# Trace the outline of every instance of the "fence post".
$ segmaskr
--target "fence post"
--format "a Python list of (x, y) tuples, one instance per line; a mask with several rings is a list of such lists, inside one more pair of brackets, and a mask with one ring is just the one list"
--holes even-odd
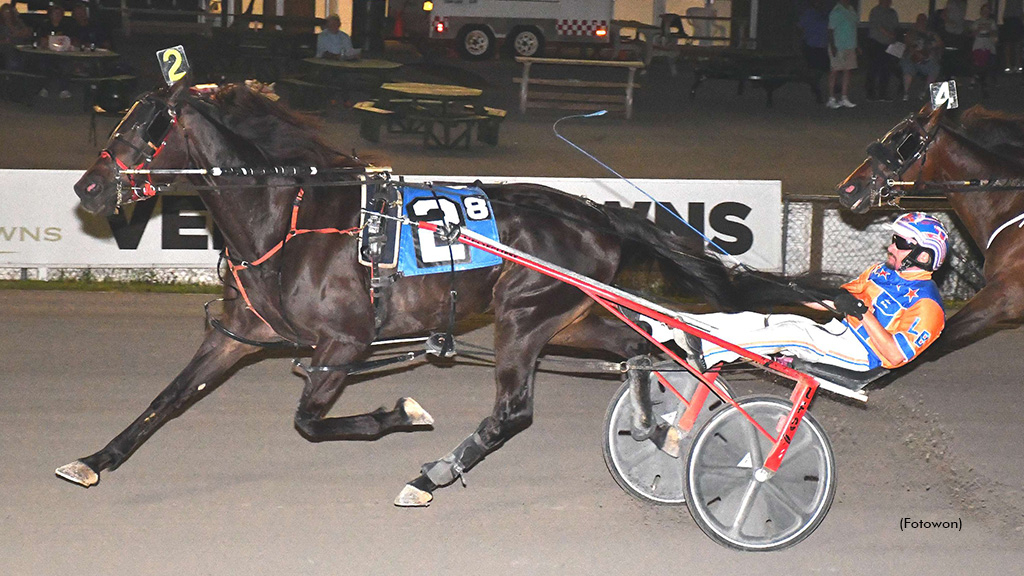
[(809, 272), (813, 274), (817, 274), (822, 272), (823, 253), (823, 232), (825, 207), (824, 203), (818, 202), (811, 202), (812, 207), (810, 239)]

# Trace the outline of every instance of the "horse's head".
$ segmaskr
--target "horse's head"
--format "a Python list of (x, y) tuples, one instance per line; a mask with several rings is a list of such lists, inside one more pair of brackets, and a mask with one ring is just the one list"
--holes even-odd
[(184, 138), (176, 121), (180, 98), (188, 92), (188, 85), (183, 81), (172, 87), (148, 93), (137, 100), (115, 129), (100, 156), (74, 186), (84, 209), (95, 214), (110, 215), (120, 206), (153, 196), (155, 192), (152, 186), (157, 182), (150, 176), (126, 174), (126, 170), (184, 167)]
[(868, 158), (836, 188), (841, 205), (856, 213), (865, 213), (874, 205), (891, 196), (889, 181), (916, 177), (920, 172), (923, 159), (926, 151), (936, 136), (945, 105), (933, 110), (926, 104), (920, 111), (909, 116), (896, 125), (882, 138), (867, 147)]

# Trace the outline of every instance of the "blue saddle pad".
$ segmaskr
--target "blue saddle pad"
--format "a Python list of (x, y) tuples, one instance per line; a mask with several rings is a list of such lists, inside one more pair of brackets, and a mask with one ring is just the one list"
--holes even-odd
[[(498, 241), (498, 232), (489, 200), (482, 189), (475, 187), (434, 187), (430, 189), (402, 186), (404, 214), (409, 220), (453, 224)], [(432, 232), (412, 226), (402, 226), (398, 267), (401, 274), (411, 276), (450, 272), (454, 261), (455, 272), (500, 265), (502, 261), (501, 257), (465, 245), (457, 241), (450, 245), (438, 240)]]

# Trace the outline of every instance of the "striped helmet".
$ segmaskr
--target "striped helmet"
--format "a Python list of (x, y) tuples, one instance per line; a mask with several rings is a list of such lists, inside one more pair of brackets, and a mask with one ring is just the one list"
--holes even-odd
[(935, 218), (923, 212), (911, 212), (901, 216), (894, 221), (892, 228), (895, 234), (912, 241), (921, 249), (931, 254), (931, 270), (936, 270), (943, 264), (948, 248), (948, 234), (943, 224)]

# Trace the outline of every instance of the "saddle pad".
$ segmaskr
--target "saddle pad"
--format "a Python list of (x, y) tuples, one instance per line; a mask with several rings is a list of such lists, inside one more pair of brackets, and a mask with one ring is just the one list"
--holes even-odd
[[(407, 185), (402, 188), (404, 216), (413, 221), (425, 221), (441, 224), (454, 224), (494, 240), (498, 239), (497, 228), (488, 198), (479, 187), (420, 187)], [(501, 257), (468, 246), (456, 241), (451, 246), (436, 238), (432, 232), (411, 226), (403, 226), (400, 231), (399, 272), (406, 276), (412, 276), (450, 272), (454, 262), (454, 271), (461, 271), (500, 265), (502, 261)]]

